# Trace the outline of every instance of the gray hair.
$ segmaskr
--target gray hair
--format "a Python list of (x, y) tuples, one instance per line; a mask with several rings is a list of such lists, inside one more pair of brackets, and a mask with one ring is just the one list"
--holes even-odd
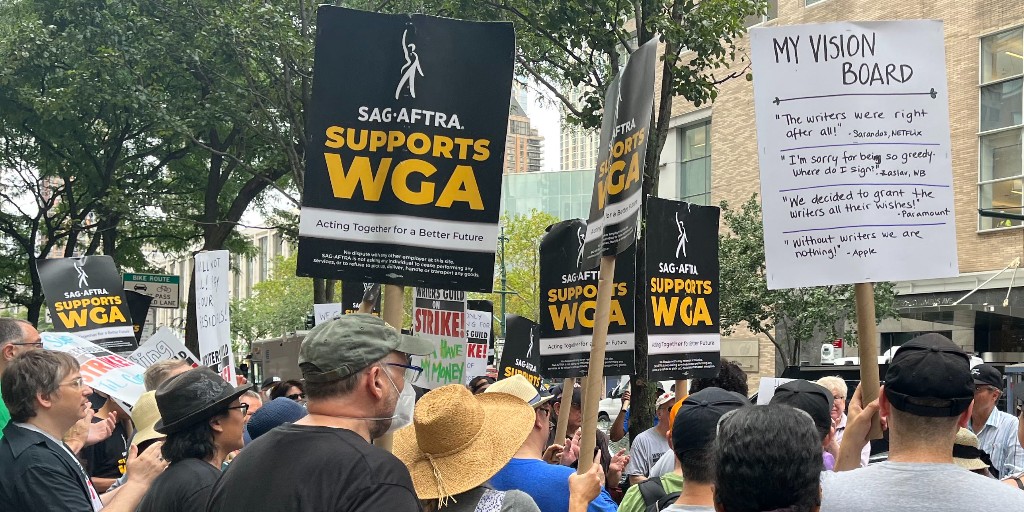
[(58, 391), (62, 380), (68, 375), (79, 370), (79, 364), (73, 357), (66, 353), (48, 350), (33, 350), (20, 355), (11, 361), (0, 378), (0, 392), (14, 422), (24, 422), (38, 415), (36, 395), (50, 396)]

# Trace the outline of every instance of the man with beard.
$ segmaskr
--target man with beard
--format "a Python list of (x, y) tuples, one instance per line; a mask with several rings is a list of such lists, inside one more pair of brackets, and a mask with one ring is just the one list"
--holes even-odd
[[(404, 335), (375, 316), (355, 313), (324, 323), (311, 330), (302, 343), (298, 360), (306, 385), (308, 415), (293, 424), (280, 426), (257, 438), (241, 452), (214, 487), (207, 511), (262, 510), (325, 510), (419, 512), (420, 506), (409, 473), (401, 461), (389, 453), (370, 444), (372, 440), (411, 423), (415, 395), (412, 385), (423, 369), (411, 365), (409, 355), (427, 355), (434, 349), (430, 341)], [(263, 481), (268, 474), (280, 475), (272, 486), (254, 486), (253, 482)]]

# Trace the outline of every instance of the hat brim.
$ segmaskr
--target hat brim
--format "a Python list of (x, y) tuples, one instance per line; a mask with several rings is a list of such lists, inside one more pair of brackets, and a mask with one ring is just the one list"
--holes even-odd
[(436, 348), (433, 342), (423, 337), (411, 336), (399, 333), (399, 342), (394, 351), (420, 356), (430, 355)]
[(161, 434), (167, 435), (181, 430), (187, 427), (212, 417), (219, 411), (223, 409), (229, 404), (250, 389), (250, 386), (239, 386), (230, 394), (202, 408), (188, 414), (170, 423), (165, 423), (163, 417), (154, 425), (154, 430)]
[(166, 435), (156, 432), (152, 426), (148, 428), (144, 428), (138, 431), (132, 438), (130, 444), (137, 447), (142, 444), (148, 441), (164, 438)]
[(953, 463), (964, 469), (973, 471), (974, 470), (979, 470), (988, 468), (989, 466), (979, 459), (965, 459), (953, 457)]
[[(438, 499), (443, 495), (453, 496), (482, 485), (507, 464), (522, 446), (532, 429), (536, 416), (533, 408), (525, 407), (522, 400), (514, 396), (502, 393), (486, 393), (474, 396), (483, 410), (483, 427), (478, 435), (457, 452), (429, 459), (419, 448), (414, 424), (398, 430), (394, 435), (393, 454), (404, 462), (409, 470), (418, 497), (423, 500)], [(439, 479), (443, 483), (444, 491), (440, 490)], [(456, 437), (461, 433), (452, 432)]]

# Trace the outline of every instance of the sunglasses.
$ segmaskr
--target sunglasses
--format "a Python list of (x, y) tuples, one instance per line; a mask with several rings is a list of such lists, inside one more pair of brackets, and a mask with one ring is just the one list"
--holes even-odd
[(297, 394), (292, 394), (286, 395), (286, 397), (294, 401), (296, 401), (307, 398), (305, 393), (295, 393)]

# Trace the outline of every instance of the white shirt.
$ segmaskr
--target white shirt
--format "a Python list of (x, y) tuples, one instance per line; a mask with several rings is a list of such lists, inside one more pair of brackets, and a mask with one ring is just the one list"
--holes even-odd
[[(993, 465), (999, 473), (1001, 478), (1024, 470), (1024, 450), (1021, 446), (1017, 436), (1018, 432), (1018, 418), (1005, 412), (994, 409), (979, 432), (975, 432), (979, 440), (979, 447), (989, 455)], [(973, 422), (968, 422), (968, 428), (973, 431)]]

